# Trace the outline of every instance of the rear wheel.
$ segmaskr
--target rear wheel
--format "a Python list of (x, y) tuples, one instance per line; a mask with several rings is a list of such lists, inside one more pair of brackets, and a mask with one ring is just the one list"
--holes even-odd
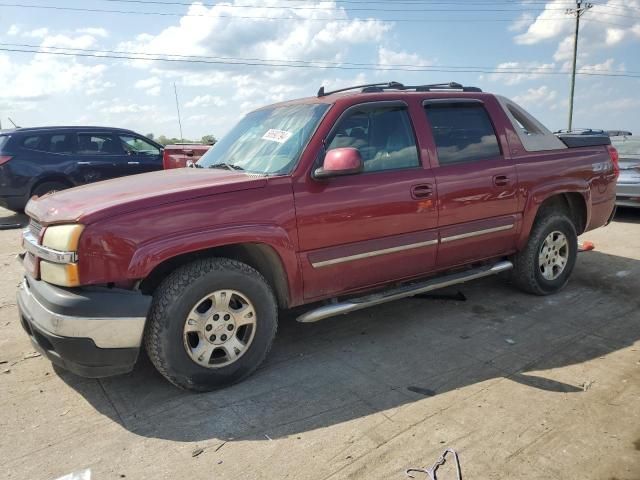
[(145, 333), (145, 344), (149, 357), (160, 373), (177, 386), (194, 391), (208, 391), (234, 383), (251, 374), (263, 361), (271, 347), (277, 328), (277, 305), (273, 292), (261, 274), (247, 265), (237, 261), (223, 258), (212, 258), (193, 262), (178, 269), (168, 276), (156, 290)]
[(514, 256), (514, 269), (512, 278), (517, 286), (524, 291), (539, 295), (546, 295), (556, 292), (565, 286), (574, 268), (577, 254), (577, 236), (575, 228), (570, 219), (563, 213), (550, 212), (535, 221), (526, 248)]
[(52, 193), (69, 188), (69, 185), (61, 182), (55, 181), (45, 182), (38, 185), (34, 188), (32, 192), (32, 196), (36, 196), (40, 197), (49, 193)]

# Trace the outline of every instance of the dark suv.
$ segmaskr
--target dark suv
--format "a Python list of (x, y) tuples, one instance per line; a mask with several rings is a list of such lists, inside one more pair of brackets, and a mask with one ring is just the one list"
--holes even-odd
[(21, 211), (33, 195), (41, 196), (49, 192), (107, 179), (162, 169), (162, 146), (155, 142), (132, 131), (124, 129), (100, 127), (50, 127), (24, 128), (0, 131), (0, 206), (16, 211)]

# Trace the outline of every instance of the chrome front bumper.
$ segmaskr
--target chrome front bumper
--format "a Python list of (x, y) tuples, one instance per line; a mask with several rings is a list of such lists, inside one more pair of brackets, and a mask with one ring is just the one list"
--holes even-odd
[(17, 300), (22, 326), (30, 337), (34, 347), (54, 363), (79, 375), (89, 377), (103, 377), (127, 372), (132, 369), (136, 361), (142, 340), (147, 313), (152, 297), (125, 290), (103, 288), (69, 289), (60, 288), (26, 276), (18, 290)]

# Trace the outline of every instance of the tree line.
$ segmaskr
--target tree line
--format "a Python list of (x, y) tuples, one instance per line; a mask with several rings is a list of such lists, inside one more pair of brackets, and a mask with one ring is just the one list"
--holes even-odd
[(202, 144), (209, 145), (213, 145), (218, 141), (214, 135), (206, 135), (202, 136), (200, 140), (181, 139), (173, 137), (166, 137), (165, 135), (161, 135), (157, 137), (152, 133), (147, 133), (146, 137), (159, 143), (164, 146), (164, 145), (184, 143)]

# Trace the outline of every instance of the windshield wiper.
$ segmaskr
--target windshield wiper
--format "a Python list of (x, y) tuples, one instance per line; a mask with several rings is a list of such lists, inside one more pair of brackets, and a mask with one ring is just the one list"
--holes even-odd
[(217, 163), (209, 166), (208, 168), (225, 168), (232, 171), (240, 171), (245, 170), (244, 168), (238, 165), (231, 164), (223, 162), (219, 163)]

